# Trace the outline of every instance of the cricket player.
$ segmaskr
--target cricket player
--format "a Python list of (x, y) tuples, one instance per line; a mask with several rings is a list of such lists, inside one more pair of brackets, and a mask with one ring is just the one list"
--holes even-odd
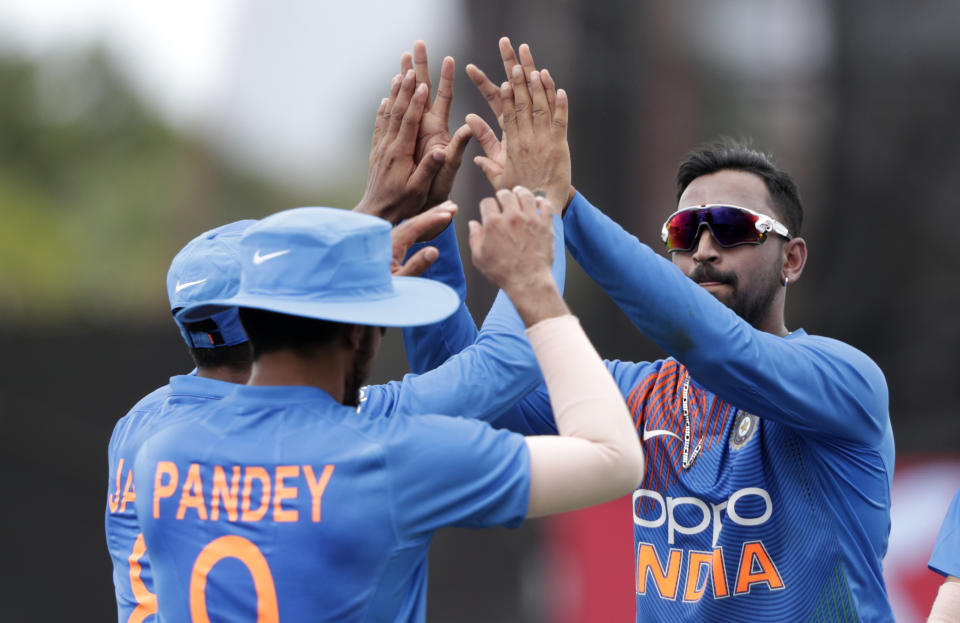
[(928, 565), (930, 569), (945, 577), (945, 581), (941, 587), (935, 600), (928, 621), (932, 623), (960, 623), (960, 490), (958, 490), (951, 503), (942, 525)]
[[(251, 380), (220, 401), (193, 408), (191, 416), (144, 441), (135, 462), (136, 505), (152, 560), (161, 618), (168, 621), (246, 620), (273, 621), (424, 621), (427, 549), (434, 531), (443, 526), (517, 525), (525, 517), (563, 511), (617, 497), (633, 489), (643, 476), (643, 456), (620, 393), (560, 297), (551, 269), (554, 248), (551, 210), (528, 191), (518, 189), (481, 202), (482, 223), (471, 223), (471, 245), (475, 266), (509, 295), (523, 321), (549, 389), (560, 437), (523, 437), (470, 419), (423, 414), (398, 417), (369, 403), (356, 409), (356, 393), (375, 359), (383, 327), (437, 322), (460, 306), (453, 290), (426, 279), (390, 277), (390, 224), (362, 214), (319, 208), (304, 208), (278, 213), (250, 228), (242, 240), (243, 276), (238, 295), (181, 311), (183, 321), (237, 306), (255, 355)], [(463, 404), (463, 414), (470, 416), (471, 403)]]
[[(661, 234), (670, 259), (663, 258), (601, 213), (569, 185), (570, 159), (564, 136), (542, 121), (566, 102), (547, 71), (537, 71), (526, 44), (518, 57), (506, 37), (499, 43), (509, 82), (497, 87), (475, 66), (466, 69), (499, 118), (504, 145), (478, 116), (467, 117), (485, 153), (477, 161), (495, 188), (509, 182), (532, 164), (545, 175), (537, 187), (550, 197), (563, 197), (566, 245), (581, 267), (612, 296), (637, 327), (670, 355), (654, 362), (606, 361), (628, 405), (649, 462), (644, 482), (633, 492), (637, 621), (891, 621), (881, 569), (890, 527), (889, 506), (895, 454), (884, 374), (868, 356), (843, 342), (786, 327), (784, 316), (787, 289), (800, 278), (807, 256), (806, 242), (799, 236), (803, 212), (794, 182), (763, 154), (733, 142), (695, 150), (679, 165), (677, 209), (667, 212)], [(554, 430), (548, 399), (539, 390), (502, 415), (494, 424), (531, 435)], [(441, 360), (457, 350), (451, 336), (470, 337), (469, 322), (460, 314), (451, 317), (443, 340), (408, 339), (408, 347), (430, 350), (412, 354), (411, 361)], [(537, 161), (552, 157), (553, 167)]]
[[(134, 506), (136, 495), (133, 477), (133, 459), (143, 440), (161, 427), (169, 425), (185, 405), (219, 400), (249, 377), (252, 354), (236, 310), (226, 310), (198, 323), (176, 321), (197, 368), (191, 373), (171, 377), (169, 383), (145, 396), (116, 424), (108, 446), (109, 474), (105, 526), (108, 547), (114, 567), (113, 575), (119, 622), (142, 622), (156, 613), (156, 598), (153, 589), (153, 575)], [(244, 220), (213, 229), (193, 239), (173, 259), (167, 277), (167, 290), (172, 313), (193, 302), (209, 300), (233, 294), (239, 285), (240, 264), (237, 245), (242, 234), (255, 220)]]
[[(106, 538), (113, 565), (119, 622), (154, 621), (157, 607), (149, 554), (146, 550), (134, 506), (136, 495), (133, 474), (133, 459), (143, 440), (178, 419), (186, 406), (218, 400), (249, 378), (252, 354), (236, 310), (226, 310), (188, 323), (175, 319), (197, 368), (192, 373), (170, 377), (170, 382), (142, 399), (116, 425), (108, 447), (108, 484), (105, 523)], [(418, 95), (412, 71), (407, 81), (395, 80), (390, 95), (377, 114), (367, 187), (356, 210), (407, 220), (391, 231), (394, 254), (391, 270), (399, 276), (420, 274), (436, 256), (436, 249), (423, 244), (403, 262), (405, 251), (416, 239), (450, 225), (457, 206), (446, 202), (413, 216), (425, 206), (429, 192), (434, 199), (449, 191), (468, 134), (460, 133), (416, 163), (414, 149), (426, 100), (425, 88)], [(171, 310), (175, 313), (185, 306), (235, 294), (240, 282), (239, 238), (255, 220), (245, 220), (220, 227), (195, 237), (173, 260), (166, 280)], [(381, 387), (369, 394), (397, 409), (416, 408), (420, 400), (431, 404), (429, 381), (412, 379), (407, 383)], [(518, 391), (537, 385), (540, 376), (534, 360), (511, 366), (519, 378), (525, 375), (530, 379), (518, 385)], [(467, 365), (471, 358), (497, 341), (484, 331), (478, 347), (469, 349), (449, 365)], [(562, 263), (558, 264), (558, 279), (563, 282)], [(505, 340), (518, 339), (510, 333)]]

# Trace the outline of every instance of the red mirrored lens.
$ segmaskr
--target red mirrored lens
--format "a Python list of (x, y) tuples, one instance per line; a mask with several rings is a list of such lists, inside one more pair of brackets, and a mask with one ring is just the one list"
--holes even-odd
[(668, 224), (667, 247), (669, 251), (691, 251), (694, 247), (702, 224), (706, 224), (717, 244), (723, 247), (729, 247), (745, 244), (758, 244), (764, 240), (765, 234), (756, 228), (757, 216), (733, 206), (713, 206), (709, 208), (685, 210), (673, 216)]

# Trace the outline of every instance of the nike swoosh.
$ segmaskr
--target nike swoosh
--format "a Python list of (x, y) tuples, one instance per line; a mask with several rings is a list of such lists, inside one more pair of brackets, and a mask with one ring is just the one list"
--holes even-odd
[(646, 430), (645, 428), (643, 435), (643, 440), (645, 441), (652, 438), (665, 435), (674, 437), (679, 440), (680, 436), (673, 432), (668, 430)]
[(257, 265), (280, 256), (290, 253), (292, 249), (287, 249), (263, 255), (260, 254), (259, 248), (255, 253), (253, 259), (253, 263)]
[(182, 290), (193, 286), (198, 285), (207, 281), (207, 278), (202, 279), (185, 283), (180, 283), (179, 279), (175, 288), (175, 293), (179, 293)]

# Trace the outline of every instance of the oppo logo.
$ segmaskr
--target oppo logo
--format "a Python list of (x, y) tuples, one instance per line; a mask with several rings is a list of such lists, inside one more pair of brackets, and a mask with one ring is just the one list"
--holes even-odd
[[(773, 510), (771, 498), (766, 490), (756, 487), (747, 487), (734, 492), (728, 499), (719, 503), (712, 503), (693, 497), (665, 497), (656, 491), (645, 489), (639, 489), (633, 492), (633, 516), (635, 525), (645, 528), (658, 528), (667, 523), (668, 544), (674, 545), (676, 534), (693, 535), (701, 533), (712, 525), (712, 546), (715, 547), (722, 527), (721, 514), (725, 512), (732, 522), (744, 526), (755, 526), (763, 524), (771, 517)], [(737, 502), (750, 497), (760, 498), (764, 503), (764, 510), (758, 517), (743, 517), (737, 511)], [(700, 511), (700, 519), (694, 525), (683, 525), (676, 518), (677, 509), (684, 506), (693, 507)], [(637, 510), (641, 502), (648, 498), (654, 502), (654, 513), (659, 506), (659, 516), (652, 518), (639, 516)]]

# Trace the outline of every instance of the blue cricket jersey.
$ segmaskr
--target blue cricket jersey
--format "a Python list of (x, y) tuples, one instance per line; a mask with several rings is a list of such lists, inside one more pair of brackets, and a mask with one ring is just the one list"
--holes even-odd
[[(672, 356), (652, 363), (606, 362), (627, 401), (648, 459), (645, 479), (633, 496), (637, 621), (892, 621), (880, 567), (890, 529), (889, 509), (895, 453), (883, 372), (864, 354), (841, 342), (796, 330), (785, 339), (755, 329), (668, 262), (576, 194), (564, 218), (567, 248), (590, 276), (609, 293), (638, 328)], [(498, 418), (493, 424), (528, 434), (556, 432), (547, 396), (542, 387)], [(408, 343), (408, 349), (431, 349), (433, 354), (414, 353), (410, 359), (443, 358), (462, 345), (448, 341)], [(683, 467), (683, 387), (689, 379), (688, 412), (691, 424), (688, 468)], [(444, 336), (470, 335), (463, 317), (452, 316)]]
[(529, 491), (529, 455), (523, 437), (470, 419), (439, 416), (392, 417), (383, 409), (344, 407), (316, 387), (239, 387), (221, 402), (193, 408), (193, 417), (158, 432), (144, 443), (135, 462), (136, 505), (153, 565), (162, 621), (424, 621), (425, 615), (428, 547), (435, 529), (450, 525), (477, 527), (519, 524), (526, 514)]
[(928, 565), (930, 569), (944, 576), (960, 577), (960, 489), (958, 489), (945, 516), (930, 559)]
[(105, 521), (106, 540), (114, 568), (113, 576), (118, 612), (118, 621), (125, 623), (151, 622), (156, 620), (156, 600), (151, 567), (135, 510), (136, 491), (133, 476), (133, 463), (136, 453), (145, 439), (162, 428), (175, 422), (186, 406), (220, 399), (235, 388), (234, 384), (193, 375), (179, 375), (171, 378), (169, 384), (159, 388), (142, 399), (116, 424), (108, 448), (109, 475)]
[[(458, 319), (470, 325), (456, 338), (457, 356), (427, 362), (411, 360), (412, 369), (427, 374), (408, 374), (400, 381), (364, 387), (361, 391), (361, 409), (363, 416), (442, 414), (489, 421), (498, 417), (519, 399), (542, 383), (542, 376), (524, 332), (524, 325), (507, 297), (501, 291), (495, 304), (495, 310), (479, 334), (464, 304), (457, 311)], [(146, 438), (160, 430), (153, 417), (128, 418), (118, 423), (111, 446), (111, 470), (117, 465), (112, 449), (124, 439), (127, 472), (123, 478), (132, 492), (124, 506), (126, 527), (122, 543), (115, 547), (111, 533), (121, 533), (111, 525), (111, 514), (108, 507), (107, 529), (117, 577), (126, 578), (130, 575), (130, 553), (136, 546), (136, 571), (143, 588), (139, 590), (150, 602), (135, 612), (149, 614), (156, 611), (152, 571), (144, 540), (137, 541), (140, 531), (137, 515), (133, 513), (134, 482), (129, 465), (136, 450)], [(454, 228), (450, 225), (440, 236), (441, 255), (436, 269), (458, 274), (461, 284), (458, 290), (462, 300), (464, 294), (462, 271)], [(564, 280), (565, 264), (562, 224), (558, 218), (554, 222), (556, 255), (552, 272), (561, 289)], [(117, 595), (121, 621), (125, 621), (138, 606), (129, 580), (118, 583)], [(395, 620), (417, 620), (422, 617), (423, 597), (419, 581), (399, 591), (411, 590), (410, 603), (401, 607), (397, 612), (409, 612), (409, 617)], [(163, 419), (166, 424), (198, 417), (205, 411), (180, 409), (175, 418), (169, 414)], [(426, 329), (428, 334), (438, 335), (442, 327), (434, 324)], [(161, 388), (152, 402), (163, 403), (165, 388)], [(210, 398), (220, 398), (235, 387), (224, 383), (227, 389)], [(131, 412), (146, 411), (147, 398)], [(469, 346), (460, 342), (469, 335)], [(398, 604), (391, 600), (386, 610)], [(381, 610), (375, 610), (377, 617), (382, 617)], [(181, 399), (172, 406), (182, 405)], [(116, 478), (112, 470), (111, 483)]]

